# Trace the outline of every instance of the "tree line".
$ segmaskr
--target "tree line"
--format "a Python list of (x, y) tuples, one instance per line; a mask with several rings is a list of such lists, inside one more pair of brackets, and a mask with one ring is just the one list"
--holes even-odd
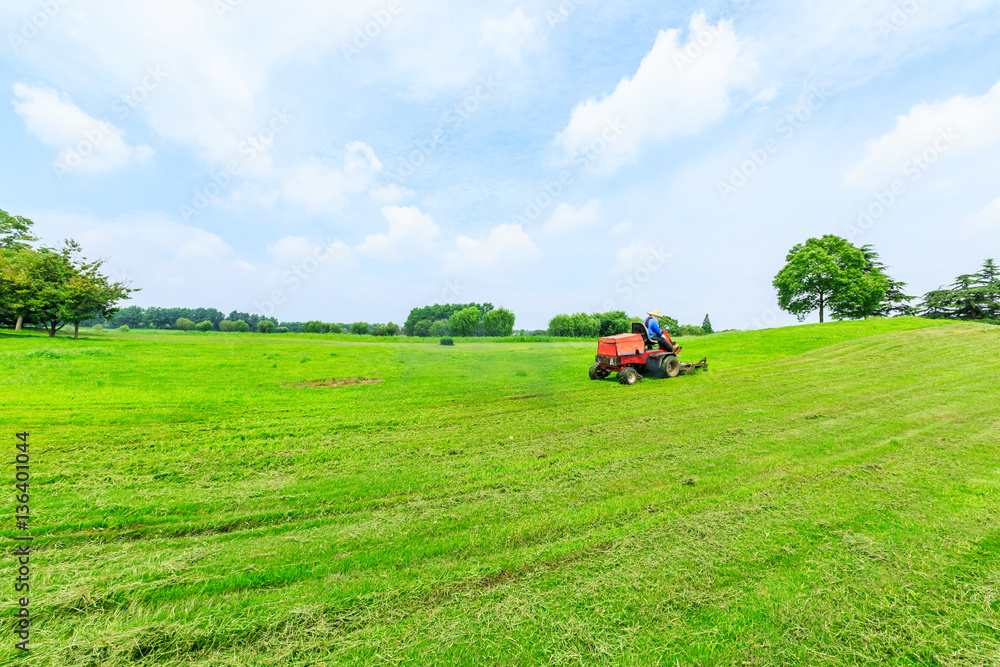
[[(629, 316), (621, 310), (590, 314), (582, 313), (557, 315), (550, 320), (547, 331), (548, 335), (559, 337), (579, 337), (590, 338), (607, 336), (630, 332), (632, 322), (644, 322), (646, 318)], [(693, 325), (681, 325), (676, 318), (664, 315), (657, 319), (662, 329), (668, 330), (672, 335), (702, 335), (714, 333), (708, 314), (706, 314), (701, 326)]]
[(32, 220), (0, 210), (0, 326), (13, 326), (16, 331), (27, 325), (42, 326), (51, 338), (67, 324), (74, 324), (74, 337), (78, 336), (79, 324), (95, 317), (111, 317), (116, 313), (119, 302), (138, 290), (125, 281), (115, 281), (102, 273), (103, 260), (89, 260), (82, 256), (82, 247), (72, 239), (65, 240), (59, 248), (36, 244), (39, 240), (32, 232)]
[(409, 336), (428, 337), (467, 336), (506, 337), (512, 335), (515, 321), (515, 313), (505, 308), (496, 308), (490, 303), (470, 303), (468, 304), (437, 304), (412, 309), (402, 327), (402, 334)]
[(875, 249), (870, 245), (857, 246), (836, 235), (826, 235), (821, 238), (809, 238), (804, 243), (795, 245), (786, 256), (786, 263), (772, 281), (777, 292), (779, 307), (802, 320), (817, 309), (822, 323), (827, 313), (834, 319), (858, 319), (873, 316), (915, 315), (933, 318), (978, 320), (1000, 325), (1000, 272), (992, 259), (986, 259), (978, 272), (958, 276), (950, 286), (931, 291), (919, 298), (905, 293), (907, 283), (893, 279)]

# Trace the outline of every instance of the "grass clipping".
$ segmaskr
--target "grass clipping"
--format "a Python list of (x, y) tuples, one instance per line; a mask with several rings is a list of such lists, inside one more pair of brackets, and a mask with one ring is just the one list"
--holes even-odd
[(286, 387), (305, 388), (326, 387), (331, 388), (343, 386), (374, 384), (382, 381), (382, 378), (372, 378), (347, 377), (343, 378), (331, 378), (293, 383), (283, 383), (280, 385)]

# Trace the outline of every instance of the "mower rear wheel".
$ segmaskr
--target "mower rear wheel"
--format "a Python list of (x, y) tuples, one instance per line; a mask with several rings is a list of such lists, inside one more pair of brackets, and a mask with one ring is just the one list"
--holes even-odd
[(648, 357), (645, 363), (645, 375), (659, 379), (666, 377), (665, 372), (665, 368), (663, 364), (664, 355), (656, 355)]
[(629, 366), (618, 372), (617, 378), (620, 383), (624, 385), (633, 385), (641, 379), (638, 372), (634, 367)]
[(671, 355), (663, 358), (661, 363), (665, 377), (670, 378), (674, 378), (679, 375), (681, 368), (680, 363), (676, 356)]
[(610, 373), (608, 370), (601, 368), (600, 364), (596, 363), (590, 367), (589, 372), (589, 376), (591, 380), (602, 380), (606, 378)]

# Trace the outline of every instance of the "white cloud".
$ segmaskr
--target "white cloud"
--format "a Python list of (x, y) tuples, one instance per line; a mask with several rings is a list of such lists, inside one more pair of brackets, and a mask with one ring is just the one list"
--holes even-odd
[(431, 249), (440, 229), (430, 215), (420, 212), (417, 207), (395, 207), (385, 206), (380, 209), (383, 216), (389, 223), (388, 233), (378, 233), (367, 236), (362, 244), (357, 247), (358, 254), (384, 260), (401, 259), (407, 257), (417, 257)]
[(337, 269), (350, 268), (355, 262), (351, 248), (341, 240), (335, 238), (324, 241), (326, 246), (302, 236), (288, 236), (279, 239), (267, 246), (267, 251), (279, 265), (287, 267), (292, 266), (299, 266), (319, 262)]
[(456, 238), (454, 248), (446, 254), (446, 265), (450, 271), (466, 271), (476, 273), (487, 272), (531, 262), (541, 257), (542, 253), (518, 224), (502, 224), (490, 230), (488, 237), (482, 240), (474, 239), (463, 235)]
[(582, 228), (599, 222), (603, 219), (600, 210), (600, 200), (593, 199), (577, 207), (564, 202), (559, 204), (553, 214), (543, 225), (543, 230), (547, 233), (558, 233), (578, 231)]
[[(555, 138), (568, 158), (589, 151), (597, 153), (594, 163), (598, 170), (610, 171), (634, 159), (641, 147), (652, 141), (663, 142), (678, 136), (695, 134), (724, 115), (730, 107), (731, 90), (750, 88), (756, 72), (755, 62), (737, 37), (731, 21), (721, 21), (713, 26), (708, 25), (704, 13), (692, 16), (687, 44), (678, 44), (679, 31), (675, 29), (660, 32), (651, 50), (644, 58), (633, 76), (623, 78), (612, 93), (599, 100), (593, 97), (575, 107), (567, 127)], [(593, 145), (604, 141), (600, 149)]]
[(394, 183), (392, 183), (378, 188), (372, 192), (372, 197), (377, 201), (387, 204), (395, 204), (405, 199), (409, 199), (414, 197), (416, 193), (409, 189)]
[(13, 89), (15, 97), (13, 104), (16, 113), (22, 117), (29, 132), (45, 144), (60, 151), (54, 163), (55, 172), (60, 176), (69, 172), (98, 173), (134, 162), (148, 162), (154, 153), (153, 149), (144, 145), (132, 147), (124, 141), (124, 131), (109, 123), (94, 118), (75, 105), (70, 97), (47, 87), (37, 87), (15, 82)]
[(632, 230), (634, 226), (633, 221), (629, 220), (623, 220), (612, 227), (610, 231), (611, 235), (620, 235)]
[(347, 144), (343, 169), (333, 169), (317, 158), (312, 158), (303, 163), (287, 178), (283, 187), (284, 198), (313, 212), (339, 212), (347, 202), (349, 196), (363, 191), (373, 186), (375, 177), (382, 169), (382, 165), (368, 145), (362, 142), (355, 141)]
[(844, 174), (844, 184), (851, 187), (866, 188), (883, 186), (888, 179), (901, 176), (907, 165), (919, 169), (921, 161), (935, 161), (944, 154), (951, 156), (984, 148), (1000, 141), (1000, 81), (985, 94), (971, 97), (960, 95), (941, 102), (917, 104), (906, 115), (898, 117), (894, 130), (869, 143), (861, 160)]
[(490, 46), (503, 62), (519, 67), (522, 65), (522, 52), (535, 35), (535, 23), (524, 15), (522, 8), (518, 7), (512, 13), (502, 20), (490, 18), (483, 21), (483, 36), (481, 42), (481, 46)]

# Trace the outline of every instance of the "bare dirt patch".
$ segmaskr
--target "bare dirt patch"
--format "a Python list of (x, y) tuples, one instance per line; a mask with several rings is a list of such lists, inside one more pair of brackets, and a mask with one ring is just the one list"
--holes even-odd
[(382, 378), (372, 378), (346, 377), (344, 378), (332, 378), (300, 382), (296, 383), (284, 383), (280, 386), (301, 388), (314, 387), (336, 387), (352, 385), (357, 385), (374, 384), (382, 381)]

